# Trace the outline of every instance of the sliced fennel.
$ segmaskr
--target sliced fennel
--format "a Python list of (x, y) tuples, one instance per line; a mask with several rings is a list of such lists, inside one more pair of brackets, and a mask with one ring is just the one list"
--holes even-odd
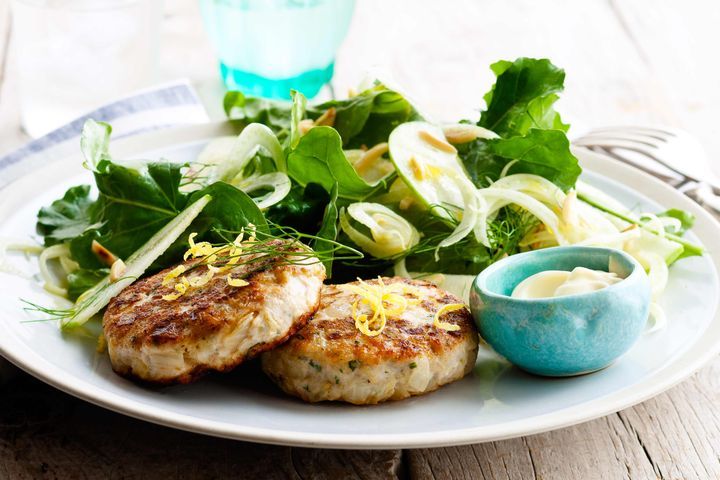
[(150, 238), (146, 243), (135, 252), (125, 261), (126, 267), (124, 276), (115, 282), (111, 282), (108, 276), (78, 298), (75, 306), (67, 317), (61, 319), (61, 328), (73, 328), (84, 324), (107, 305), (109, 301), (143, 274), (152, 263), (169, 248), (172, 243), (177, 240), (211, 200), (210, 195), (205, 195), (184, 210)]
[(241, 174), (232, 180), (231, 184), (249, 195), (253, 192), (265, 189), (270, 189), (271, 191), (259, 197), (253, 199), (261, 210), (269, 208), (284, 199), (291, 190), (291, 181), (287, 174), (280, 172), (272, 172), (267, 174), (255, 175), (243, 179)]
[(251, 123), (242, 130), (225, 159), (216, 164), (209, 176), (208, 184), (217, 181), (230, 182), (238, 176), (252, 159), (261, 149), (267, 152), (272, 158), (278, 171), (285, 172), (287, 168), (283, 149), (275, 134), (267, 126), (257, 123)]
[(26, 254), (40, 254), (44, 249), (43, 247), (27, 240), (7, 238), (0, 238), (0, 272), (6, 273), (23, 277), (30, 277), (30, 275), (10, 263), (8, 256), (8, 251), (23, 252)]
[[(360, 202), (351, 204), (345, 209), (340, 210), (340, 224), (342, 229), (360, 248), (377, 258), (388, 258), (406, 251), (416, 245), (419, 240), (419, 235), (415, 227), (402, 217), (385, 206), (375, 203)], [(351, 219), (370, 229), (372, 239), (352, 226)]]
[(511, 204), (517, 205), (528, 211), (544, 224), (547, 230), (556, 240), (558, 245), (565, 245), (570, 243), (562, 232), (560, 226), (560, 220), (557, 214), (544, 204), (531, 196), (520, 191), (501, 188), (489, 187), (478, 191), (488, 200), (489, 208), (489, 215), (497, 211), (504, 206)]
[(63, 284), (59, 280), (57, 276), (51, 269), (48, 261), (55, 259), (70, 258), (70, 250), (68, 244), (59, 244), (43, 249), (38, 258), (38, 264), (41, 276), (44, 282), (43, 288), (49, 293), (63, 297), (67, 296), (67, 290)]
[(625, 244), (625, 251), (637, 258), (646, 270), (650, 268), (651, 264), (645, 257), (649, 254), (653, 254), (661, 258), (666, 265), (670, 265), (680, 257), (684, 250), (684, 246), (664, 236), (656, 235), (646, 230), (639, 229), (640, 233), (637, 237), (630, 240)]
[(636, 225), (656, 237), (664, 239), (682, 246), (682, 251), (676, 255), (671, 252), (667, 253), (675, 248), (670, 244), (664, 244), (663, 242), (653, 243), (653, 245), (662, 247), (661, 255), (673, 262), (682, 256), (702, 255), (704, 252), (704, 248), (685, 239), (676, 235), (665, 232), (661, 232), (636, 218), (635, 218), (623, 207), (620, 211), (613, 209), (613, 204), (617, 205), (616, 201), (606, 202), (602, 198), (598, 198), (597, 192), (593, 192), (590, 195), (586, 194), (585, 186), (583, 186), (583, 190), (578, 192), (578, 198), (593, 207), (611, 216), (630, 224)]
[(398, 174), (415, 193), (419, 199), (434, 215), (459, 222), (464, 205), (463, 194), (459, 191), (456, 179), (458, 175), (467, 177), (456, 152), (441, 150), (420, 137), (424, 132), (437, 139), (445, 140), (441, 127), (425, 122), (409, 122), (400, 125), (391, 132), (389, 139), (389, 153)]
[[(487, 206), (484, 197), (478, 194), (472, 182), (462, 173), (451, 171), (448, 176), (456, 182), (456, 187), (461, 194), (464, 207), (460, 222), (451, 234), (440, 242), (436, 251), (436, 260), (439, 260), (439, 249), (452, 245), (460, 241), (473, 231), (476, 225), (482, 221), (481, 212), (487, 211)], [(477, 240), (489, 247), (485, 229), (485, 236), (477, 236)]]

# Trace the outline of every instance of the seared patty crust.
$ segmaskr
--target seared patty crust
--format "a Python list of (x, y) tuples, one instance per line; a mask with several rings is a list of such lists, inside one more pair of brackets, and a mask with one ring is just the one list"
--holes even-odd
[[(308, 321), (318, 307), (325, 268), (314, 259), (307, 260), (288, 258), (302, 263), (288, 264), (287, 252), (299, 252), (300, 247), (285, 245), (283, 255), (243, 256), (242, 263), (214, 276), (210, 282), (200, 287), (192, 288), (175, 300), (167, 300), (162, 297), (176, 293), (172, 285), (162, 286), (163, 279), (171, 272), (170, 268), (132, 284), (111, 301), (104, 315), (103, 326), (112, 365), (115, 373), (149, 382), (166, 383), (189, 383), (207, 371), (229, 371), (244, 361), (284, 342)], [(187, 272), (183, 275), (190, 279), (207, 274), (208, 268), (198, 259), (184, 262)], [(246, 286), (235, 287), (228, 284), (228, 274), (248, 282)], [(276, 246), (283, 246), (280, 240), (273, 240)]]
[[(395, 277), (382, 279), (385, 285), (401, 282), (420, 294), (420, 302), (410, 302), (402, 314), (389, 318), (383, 332), (373, 337), (361, 333), (356, 327), (351, 307), (360, 297), (338, 285), (327, 285), (323, 287), (320, 306), (313, 318), (286, 343), (262, 355), (263, 370), (286, 392), (309, 402), (336, 400), (357, 404), (373, 404), (388, 400), (397, 400), (426, 393), (459, 379), (471, 371), (475, 363), (478, 349), (478, 334), (471, 315), (467, 308), (442, 315), (442, 321), (461, 327), (456, 331), (444, 330), (433, 325), (434, 314), (445, 305), (463, 303), (460, 299), (428, 282)], [(376, 285), (379, 279), (366, 281)]]

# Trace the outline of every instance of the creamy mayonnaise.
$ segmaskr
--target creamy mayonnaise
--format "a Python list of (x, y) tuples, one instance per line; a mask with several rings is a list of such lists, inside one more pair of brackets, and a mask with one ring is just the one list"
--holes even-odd
[(511, 294), (512, 298), (531, 299), (559, 297), (563, 296), (586, 293), (599, 290), (616, 283), (623, 279), (615, 273), (597, 270), (593, 270), (582, 267), (577, 267), (570, 272), (551, 270), (540, 272), (527, 278), (517, 285)]

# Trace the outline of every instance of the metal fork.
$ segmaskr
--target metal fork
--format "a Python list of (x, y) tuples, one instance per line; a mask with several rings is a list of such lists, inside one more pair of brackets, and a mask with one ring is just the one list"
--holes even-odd
[(720, 216), (720, 177), (714, 174), (702, 146), (688, 133), (682, 130), (668, 127), (619, 126), (598, 128), (574, 140), (573, 145), (585, 147), (636, 167), (670, 184), (716, 214)]

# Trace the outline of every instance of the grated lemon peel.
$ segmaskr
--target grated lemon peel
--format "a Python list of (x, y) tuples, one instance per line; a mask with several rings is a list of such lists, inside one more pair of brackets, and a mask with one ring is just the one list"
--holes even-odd
[(456, 303), (454, 304), (447, 304), (443, 306), (436, 312), (433, 320), (433, 324), (436, 328), (443, 329), (447, 331), (456, 331), (460, 330), (460, 326), (446, 322), (442, 322), (440, 319), (444, 314), (449, 313), (456, 311), (465, 309), (466, 308), (464, 304)]
[[(175, 293), (164, 295), (162, 300), (173, 301), (187, 293), (190, 289), (204, 286), (211, 282), (216, 274), (226, 272), (235, 266), (243, 252), (243, 247), (242, 243), (245, 236), (245, 227), (230, 245), (215, 247), (210, 242), (201, 242), (195, 243), (196, 232), (191, 233), (188, 238), (189, 249), (183, 254), (183, 259), (194, 258), (202, 258), (207, 270), (204, 274), (189, 279), (183, 275), (187, 270), (186, 265), (179, 265), (172, 270), (163, 278), (162, 286), (169, 286), (175, 281), (174, 287)], [(232, 287), (243, 287), (250, 284), (246, 281), (238, 278), (234, 278), (229, 273), (226, 278), (227, 284)], [(246, 242), (255, 242), (255, 225), (248, 224), (249, 236)], [(226, 259), (222, 266), (215, 266), (219, 255), (223, 255)]]
[[(422, 294), (420, 290), (413, 286), (400, 282), (394, 282), (386, 285), (379, 276), (377, 283), (373, 285), (358, 278), (359, 285), (344, 285), (340, 287), (360, 297), (351, 304), (351, 314), (357, 328), (362, 334), (372, 337), (379, 335), (385, 328), (388, 318), (397, 317), (404, 313), (408, 306), (417, 305), (422, 301)], [(466, 308), (461, 304), (453, 304), (442, 307), (436, 314), (433, 323), (435, 327), (451, 331), (458, 330), (458, 326), (439, 321), (439, 316), (443, 313), (456, 310), (456, 306)], [(369, 308), (369, 313), (361, 313), (360, 309), (364, 306)]]

